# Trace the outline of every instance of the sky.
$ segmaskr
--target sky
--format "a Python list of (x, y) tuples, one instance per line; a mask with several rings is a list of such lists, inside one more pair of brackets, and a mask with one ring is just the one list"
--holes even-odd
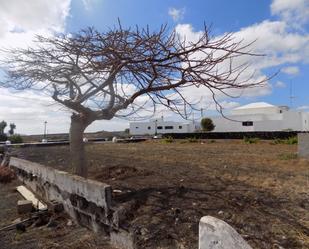
[[(246, 91), (238, 98), (228, 98), (220, 95), (220, 101), (227, 115), (232, 108), (252, 102), (266, 102), (276, 105), (287, 105), (301, 111), (309, 111), (309, 0), (194, 0), (112, 0), (9, 0), (0, 0), (0, 48), (25, 47), (32, 45), (36, 34), (47, 35), (55, 35), (61, 33), (73, 33), (90, 26), (103, 31), (118, 24), (118, 17), (124, 26), (137, 26), (144, 27), (148, 24), (151, 30), (158, 30), (161, 24), (167, 24), (170, 30), (174, 30), (179, 34), (189, 39), (194, 39), (198, 37), (205, 24), (211, 27), (212, 35), (217, 38), (230, 31), (238, 39), (247, 42), (256, 41), (252, 46), (253, 51), (266, 56), (255, 59), (249, 69), (256, 71), (258, 76), (266, 76), (279, 72), (276, 76), (267, 82), (266, 87)], [(42, 134), (46, 120), (48, 133), (69, 132), (70, 114), (68, 110), (53, 102), (50, 96), (44, 95), (40, 92), (30, 91), (17, 92), (10, 89), (0, 88), (0, 119), (15, 123), (17, 127), (16, 132), (23, 134)], [(113, 119), (109, 121), (95, 121), (86, 131), (115, 130), (123, 130), (128, 127), (128, 120)], [(204, 116), (218, 115), (210, 100), (208, 92), (204, 92), (199, 89), (188, 89), (186, 96), (193, 99), (202, 98), (205, 102), (201, 107), (205, 107)], [(180, 119), (161, 108), (157, 115), (162, 115), (167, 119)], [(195, 113), (195, 118), (199, 118), (199, 113)], [(0, 81), (2, 76), (0, 72)]]

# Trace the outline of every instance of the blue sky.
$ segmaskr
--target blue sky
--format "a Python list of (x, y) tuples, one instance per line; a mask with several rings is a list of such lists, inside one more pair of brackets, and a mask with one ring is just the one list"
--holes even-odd
[[(293, 108), (309, 112), (309, 0), (203, 0), (188, 1), (180, 0), (147, 0), (57, 0), (53, 1), (43, 0), (30, 0), (26, 1), (18, 0), (0, 2), (0, 46), (18, 46), (25, 47), (25, 44), (31, 43), (35, 34), (49, 34), (61, 32), (72, 33), (88, 26), (92, 26), (102, 31), (117, 24), (118, 17), (124, 26), (144, 26), (149, 25), (151, 29), (158, 29), (161, 24), (168, 24), (170, 30), (176, 29), (182, 34), (188, 36), (195, 36), (203, 27), (204, 23), (212, 26), (212, 32), (213, 36), (219, 36), (226, 32), (233, 32), (235, 37), (242, 38), (249, 42), (256, 39), (257, 41), (253, 46), (254, 51), (267, 54), (264, 59), (254, 62), (260, 75), (269, 75), (281, 69), (279, 74), (271, 80), (266, 88), (248, 92), (238, 99), (221, 99), (228, 113), (229, 109), (246, 103), (262, 101), (277, 105), (290, 105), (290, 88), (292, 84)], [(16, 123), (20, 133), (39, 133), (45, 120), (49, 121), (49, 133), (68, 131), (69, 119), (69, 113), (62, 108), (54, 105), (50, 98), (33, 92), (15, 93), (10, 92), (5, 89), (0, 89), (0, 118)], [(89, 131), (123, 129), (128, 126), (128, 122), (119, 120), (95, 122), (89, 129)], [(214, 115), (213, 107), (208, 109), (209, 115)], [(196, 92), (192, 91), (187, 93), (197, 97)]]

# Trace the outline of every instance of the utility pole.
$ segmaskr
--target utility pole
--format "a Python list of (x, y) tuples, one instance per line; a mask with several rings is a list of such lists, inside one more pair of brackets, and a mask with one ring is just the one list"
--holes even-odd
[(46, 133), (47, 129), (46, 130), (47, 126), (47, 121), (45, 121), (44, 124), (44, 139), (46, 139), (46, 135), (47, 131)]
[(293, 88), (292, 81), (290, 81), (290, 97), (289, 95), (290, 101), (290, 106), (291, 110), (293, 106), (293, 100), (297, 97), (293, 95), (293, 90), (292, 86)]
[(157, 118), (155, 121), (155, 136), (157, 136)]

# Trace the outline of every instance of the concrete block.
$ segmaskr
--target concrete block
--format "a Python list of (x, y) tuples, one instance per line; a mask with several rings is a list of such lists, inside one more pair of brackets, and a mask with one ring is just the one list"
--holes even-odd
[(17, 211), (19, 214), (23, 214), (30, 213), (32, 210), (32, 202), (28, 200), (19, 200), (17, 204)]
[(305, 158), (309, 159), (309, 133), (299, 133), (298, 136), (298, 153), (299, 157), (304, 158)]
[(209, 216), (205, 216), (201, 218), (199, 225), (199, 249), (252, 249), (246, 241), (229, 225), (223, 221), (219, 219)]
[(64, 207), (62, 203), (58, 201), (54, 200), (51, 200), (48, 204), (48, 209), (53, 212), (56, 213), (60, 213), (60, 212), (64, 211)]

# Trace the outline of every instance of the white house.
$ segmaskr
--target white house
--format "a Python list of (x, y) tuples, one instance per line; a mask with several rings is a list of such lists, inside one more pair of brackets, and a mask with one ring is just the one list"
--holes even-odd
[(153, 135), (157, 134), (176, 133), (190, 133), (195, 132), (196, 128), (193, 122), (184, 122), (166, 121), (161, 118), (159, 119), (157, 119), (151, 120), (147, 122), (131, 122), (130, 125), (130, 134), (135, 135)]
[(257, 103), (253, 103), (233, 109), (229, 115), (225, 118), (221, 116), (211, 118), (216, 126), (214, 132), (228, 132), (251, 131), (283, 131), (287, 130), (300, 131), (309, 131), (309, 113), (291, 110), (286, 106), (276, 106), (263, 102), (259, 102)]

